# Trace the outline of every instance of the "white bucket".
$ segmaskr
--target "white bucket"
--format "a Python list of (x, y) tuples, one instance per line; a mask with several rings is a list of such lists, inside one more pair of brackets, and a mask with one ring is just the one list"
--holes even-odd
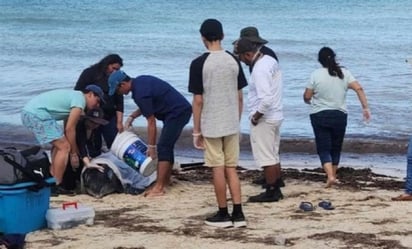
[(125, 162), (134, 169), (140, 172), (144, 176), (148, 176), (152, 174), (156, 170), (157, 164), (157, 160), (154, 160), (150, 157), (146, 157), (147, 146), (137, 135), (132, 132), (128, 131), (124, 131), (117, 134), (113, 143), (111, 147), (111, 151), (119, 158)]

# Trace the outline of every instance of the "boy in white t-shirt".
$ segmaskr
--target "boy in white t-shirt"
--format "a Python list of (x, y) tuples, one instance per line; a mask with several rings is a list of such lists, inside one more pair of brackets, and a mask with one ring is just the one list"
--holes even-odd
[[(239, 125), (243, 104), (242, 90), (247, 84), (240, 64), (234, 56), (222, 48), (223, 30), (221, 23), (215, 19), (206, 19), (200, 29), (203, 43), (209, 51), (193, 60), (190, 67), (189, 92), (193, 93), (192, 107), (193, 111), (193, 126), (194, 147), (199, 148), (204, 148), (205, 165), (212, 168), (213, 174), (213, 182), (219, 210), (215, 215), (207, 218), (205, 224), (217, 227), (246, 227), (246, 221), (242, 210), (240, 182), (236, 170), (239, 157)], [(227, 206), (226, 185), (228, 185), (233, 201), (233, 213), (229, 215)]]

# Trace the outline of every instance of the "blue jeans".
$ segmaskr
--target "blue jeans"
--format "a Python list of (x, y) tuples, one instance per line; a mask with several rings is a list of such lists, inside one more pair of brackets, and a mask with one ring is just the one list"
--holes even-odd
[(331, 163), (336, 166), (339, 165), (341, 152), (346, 129), (347, 121), (347, 114), (341, 111), (335, 110), (327, 110), (312, 114), (311, 113), (310, 118), (314, 133), (315, 137), (317, 152), (319, 156), (322, 166), (326, 163)]
[(412, 137), (411, 135), (408, 147), (407, 158), (407, 172), (405, 184), (405, 192), (408, 194), (412, 195)]

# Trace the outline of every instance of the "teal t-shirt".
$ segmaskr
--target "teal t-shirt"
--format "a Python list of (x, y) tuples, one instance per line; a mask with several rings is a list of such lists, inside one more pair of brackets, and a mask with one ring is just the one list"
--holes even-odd
[(346, 113), (347, 112), (346, 101), (346, 96), (348, 88), (349, 83), (356, 81), (352, 74), (346, 68), (341, 68), (344, 78), (334, 77), (330, 76), (327, 68), (321, 68), (316, 70), (311, 74), (310, 81), (307, 86), (308, 89), (312, 89), (314, 93), (311, 103), (312, 109), (311, 113), (316, 113), (325, 110), (339, 110)]
[(49, 119), (50, 117), (56, 120), (64, 120), (69, 116), (71, 109), (76, 107), (84, 109), (86, 105), (86, 100), (84, 95), (81, 91), (77, 91), (70, 89), (58, 89), (45, 92), (37, 96), (32, 99), (24, 106), (23, 110), (31, 113), (42, 119)]

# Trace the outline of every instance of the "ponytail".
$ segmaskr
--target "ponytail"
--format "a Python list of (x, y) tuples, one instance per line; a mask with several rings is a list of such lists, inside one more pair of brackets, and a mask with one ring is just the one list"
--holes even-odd
[(343, 73), (341, 69), (341, 68), (335, 59), (336, 55), (332, 49), (328, 47), (325, 47), (321, 48), (318, 54), (318, 60), (321, 64), (323, 67), (328, 68), (328, 72), (330, 76), (336, 77), (336, 76), (343, 80), (344, 76)]

